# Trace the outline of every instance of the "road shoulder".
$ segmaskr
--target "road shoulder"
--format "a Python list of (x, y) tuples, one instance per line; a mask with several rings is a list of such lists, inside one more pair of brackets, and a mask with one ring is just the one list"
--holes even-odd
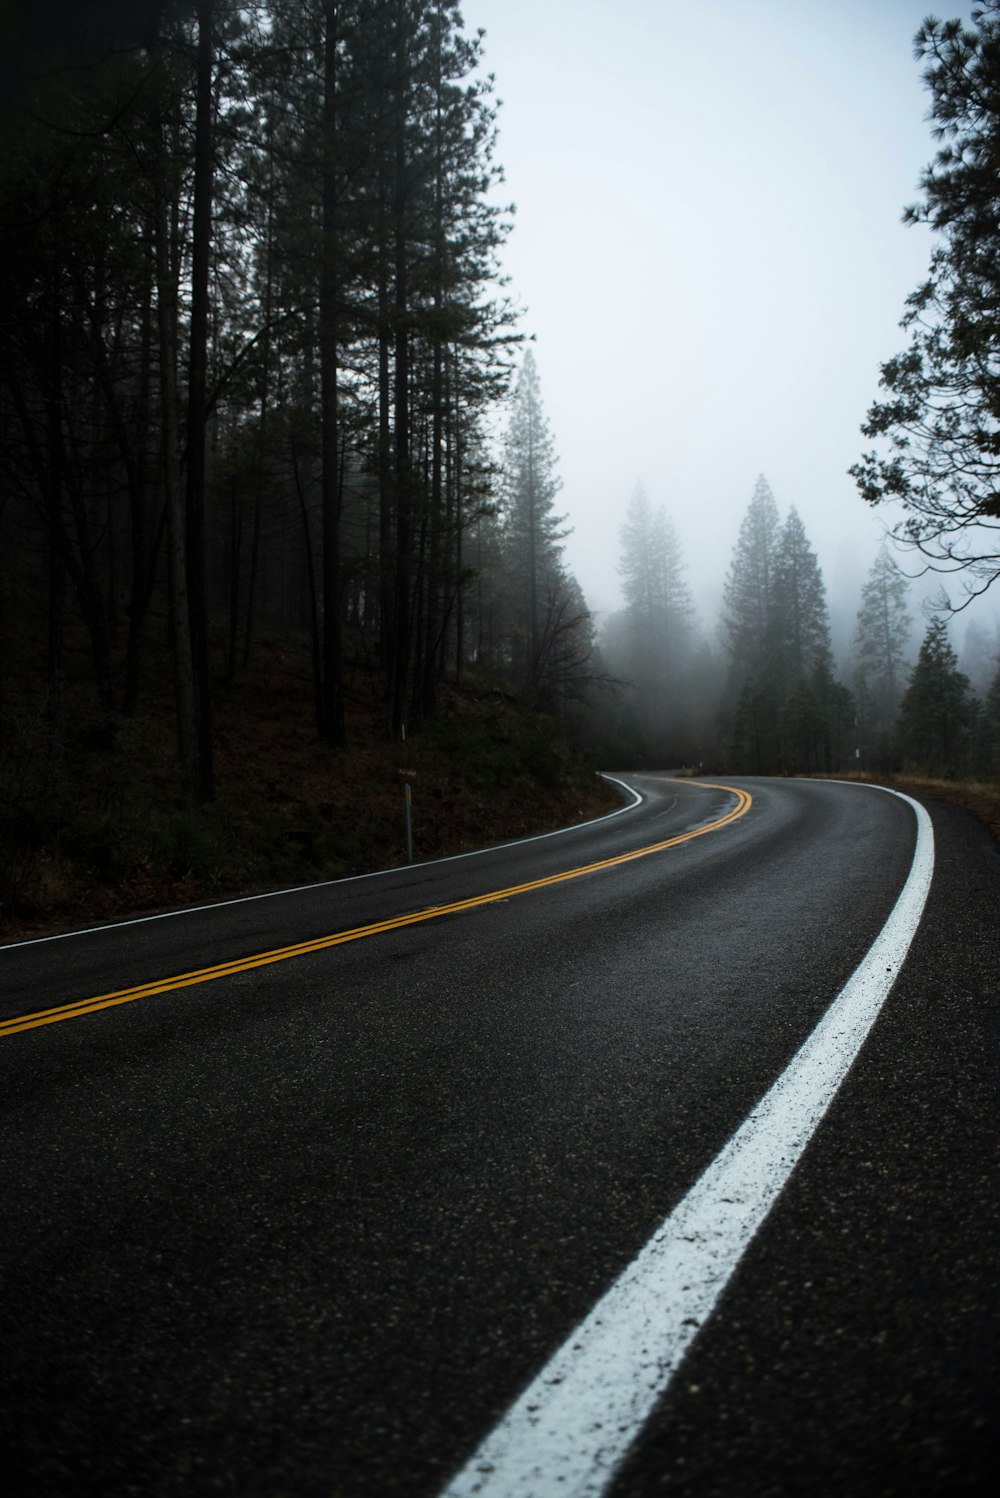
[(986, 1492), (994, 1439), (995, 1393), (999, 1380), (995, 1291), (1000, 1220), (996, 1189), (998, 1015), (1000, 1011), (1000, 847), (972, 815), (935, 798), (921, 797), (933, 820), (937, 851), (935, 878), (922, 925), (903, 974), (824, 1124), (676, 1383), (649, 1433), (623, 1471), (619, 1490), (637, 1498), (648, 1493), (762, 1495), (795, 1493), (909, 1494)]

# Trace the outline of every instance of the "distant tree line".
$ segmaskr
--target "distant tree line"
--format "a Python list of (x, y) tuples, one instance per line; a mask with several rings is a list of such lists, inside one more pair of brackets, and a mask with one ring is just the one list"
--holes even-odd
[(613, 739), (626, 763), (636, 753), (645, 763), (666, 765), (695, 762), (712, 752), (715, 740), (714, 705), (717, 689), (715, 662), (700, 630), (687, 580), (683, 554), (676, 528), (662, 506), (654, 510), (641, 482), (633, 491), (621, 529), (620, 574), (625, 607), (606, 621), (601, 637), (602, 655), (611, 676), (621, 684), (615, 699)]
[(95, 704), (108, 742), (143, 701), (151, 629), (169, 631), (182, 785), (195, 803), (213, 797), (212, 687), (231, 687), (252, 660), (262, 620), (309, 636), (316, 731), (332, 746), (345, 743), (345, 663), (365, 662), (383, 680), (386, 732), (433, 713), (440, 680), (487, 668), (511, 688), (566, 705), (592, 670), (593, 629), (582, 596), (563, 566), (554, 455), (531, 356), (520, 367), (502, 464), (488, 442), (487, 419), (508, 396), (519, 337), (497, 265), (511, 215), (497, 203), (493, 82), (481, 75), (481, 36), (465, 36), (456, 0), (183, 0), (83, 1), (53, 20), (20, 0), (0, 20), (6, 62), (0, 110), (0, 599), (0, 652), (41, 609), (44, 638), (33, 665), (55, 750), (65, 734), (66, 637), (79, 620), (89, 644)]
[(731, 754), (757, 773), (780, 773), (792, 770), (829, 771), (844, 763), (849, 754), (853, 718), (850, 694), (834, 677), (825, 587), (818, 562), (794, 506), (781, 524), (771, 489), (761, 477), (743, 521), (726, 583), (724, 614), (730, 663), (727, 706), (732, 722)]
[(686, 581), (683, 557), (674, 527), (662, 509), (654, 512), (641, 485), (632, 495), (621, 530), (624, 610), (607, 621), (600, 644), (618, 679), (618, 739), (645, 763), (667, 766), (709, 764), (748, 774), (829, 773), (854, 769), (988, 777), (1000, 775), (1000, 651), (981, 638), (980, 692), (959, 668), (943, 616), (931, 618), (915, 664), (908, 655), (913, 621), (907, 607), (909, 584), (884, 542), (863, 585), (845, 680), (839, 680), (832, 653), (829, 612), (821, 569), (794, 506), (782, 520), (767, 480), (760, 476), (742, 522), (725, 583), (720, 647), (713, 650), (700, 630)]

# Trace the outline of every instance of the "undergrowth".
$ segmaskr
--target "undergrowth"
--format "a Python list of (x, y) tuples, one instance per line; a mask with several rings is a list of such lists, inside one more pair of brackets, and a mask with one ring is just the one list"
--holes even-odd
[(213, 705), (217, 795), (209, 806), (193, 809), (184, 804), (177, 777), (173, 719), (167, 692), (154, 696), (140, 717), (117, 722), (112, 741), (90, 708), (84, 682), (69, 688), (63, 735), (55, 735), (43, 702), (23, 688), (6, 692), (0, 710), (0, 938), (8, 940), (60, 926), (307, 881), (334, 878), (406, 861), (404, 786), (411, 785), (415, 859), (431, 858), (582, 819), (616, 804), (616, 796), (569, 745), (553, 720), (495, 691), (441, 687), (439, 712), (402, 745), (387, 742), (381, 684), (366, 673), (356, 673), (348, 698), (348, 750), (336, 752), (317, 740), (306, 671), (297, 655), (262, 649), (259, 669)]

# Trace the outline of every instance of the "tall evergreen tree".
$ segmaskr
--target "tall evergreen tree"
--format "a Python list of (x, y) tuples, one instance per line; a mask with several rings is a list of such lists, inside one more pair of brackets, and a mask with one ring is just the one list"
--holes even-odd
[(960, 667), (969, 678), (974, 690), (982, 696), (986, 695), (1000, 666), (1000, 615), (995, 615), (992, 628), (988, 628), (982, 619), (970, 619), (966, 628), (960, 659)]
[(809, 542), (798, 512), (793, 505), (780, 532), (774, 554), (771, 589), (771, 603), (766, 632), (767, 672), (782, 697), (797, 682), (809, 677), (818, 665), (830, 663), (830, 630), (824, 583), (818, 560)]
[(846, 757), (851, 711), (849, 693), (833, 678), (829, 618), (821, 569), (794, 506), (782, 525), (769, 487), (761, 477), (742, 526), (725, 590), (725, 615), (731, 664), (728, 697), (734, 765), (761, 773), (832, 768)]
[(561, 718), (568, 720), (574, 705), (583, 702), (596, 677), (596, 633), (592, 616), (576, 578), (571, 573), (563, 571), (552, 588), (546, 607), (542, 650), (544, 665), (543, 681), (547, 695)]
[(977, 768), (978, 772), (990, 778), (1000, 779), (1000, 665), (984, 699), (981, 723), (982, 737), (982, 745)]
[(668, 676), (676, 676), (686, 663), (690, 653), (694, 608), (688, 583), (681, 544), (673, 521), (661, 505), (654, 517), (650, 537), (654, 585), (652, 622), (655, 635), (663, 652)]
[(834, 689), (828, 610), (822, 573), (796, 508), (792, 507), (780, 532), (774, 558), (771, 607), (767, 632), (767, 663), (764, 677), (776, 714), (779, 770), (830, 769), (833, 754), (830, 710), (840, 719), (842, 706)]
[(688, 677), (693, 648), (693, 606), (685, 575), (683, 555), (675, 527), (662, 506), (654, 513), (641, 483), (634, 489), (621, 530), (622, 558), (619, 566), (625, 602), (623, 649), (612, 649), (616, 669), (635, 686), (637, 715), (648, 754), (659, 761), (690, 757), (691, 682)]
[(633, 490), (620, 532), (621, 558), (618, 569), (622, 582), (622, 590), (626, 607), (630, 615), (647, 625), (655, 608), (656, 582), (653, 549), (653, 512), (644, 486), (639, 481)]
[(899, 746), (904, 766), (937, 775), (950, 776), (961, 774), (968, 766), (972, 742), (972, 731), (976, 714), (975, 702), (967, 677), (959, 671), (956, 654), (949, 641), (946, 620), (937, 616), (929, 625), (901, 705), (898, 724)]
[(211, 800), (214, 789), (214, 766), (210, 691), (205, 527), (211, 249), (213, 234), (215, 132), (215, 14), (218, 0), (195, 0), (194, 138), (193, 157), (191, 284), (188, 342), (188, 390), (185, 463), (186, 469), (185, 550), (196, 733), (195, 794), (200, 802)]
[(749, 679), (759, 678), (762, 674), (767, 654), (769, 623), (772, 605), (773, 573), (780, 523), (777, 506), (767, 480), (761, 475), (757, 480), (753, 495), (743, 520), (724, 590), (724, 617), (734, 678), (738, 688)]
[(738, 767), (765, 774), (775, 763), (775, 708), (765, 688), (769, 625), (773, 603), (773, 569), (780, 525), (777, 504), (763, 474), (757, 480), (751, 501), (744, 516), (724, 588), (723, 617), (730, 663), (728, 683), (720, 716), (722, 733), (731, 732), (733, 759)]
[(883, 542), (863, 587), (854, 636), (854, 682), (862, 752), (867, 760), (880, 741), (885, 742), (895, 721), (905, 684), (905, 656), (912, 620), (906, 606), (908, 583)]
[(647, 655), (649, 672), (663, 675), (671, 662), (674, 674), (687, 656), (694, 610), (686, 579), (682, 549), (674, 524), (662, 506), (654, 513), (640, 483), (634, 491), (621, 530), (622, 553), (619, 569), (629, 622), (637, 653)]
[(563, 518), (555, 513), (555, 498), (562, 484), (557, 474), (554, 443), (543, 408), (539, 378), (534, 358), (529, 349), (524, 356), (514, 391), (504, 457), (505, 536), (508, 571), (514, 598), (514, 674), (529, 691), (539, 686), (544, 676), (547, 615), (557, 595), (562, 573)]

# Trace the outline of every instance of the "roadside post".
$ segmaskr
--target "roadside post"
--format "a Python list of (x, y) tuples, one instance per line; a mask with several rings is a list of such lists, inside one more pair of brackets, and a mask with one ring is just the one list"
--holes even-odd
[(405, 721), (401, 726), (401, 732), (404, 762), (402, 772), (404, 780), (405, 825), (406, 831), (407, 862), (413, 864), (412, 803), (411, 793), (410, 774), (408, 766), (408, 757)]

